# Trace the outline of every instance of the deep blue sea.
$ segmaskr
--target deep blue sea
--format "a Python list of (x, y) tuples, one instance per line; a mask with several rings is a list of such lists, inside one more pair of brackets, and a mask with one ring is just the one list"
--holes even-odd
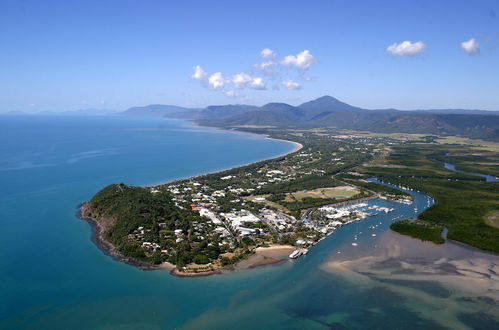
[[(137, 185), (148, 185), (232, 167), (286, 153), (295, 148), (292, 144), (255, 135), (194, 126), (185, 121), (121, 116), (95, 117), (20, 116), (0, 116), (0, 329), (108, 329), (231, 328), (250, 329), (261, 328), (284, 329), (369, 328), (448, 328), (445, 324), (463, 326), (498, 326), (496, 316), (478, 317), (485, 303), (478, 299), (472, 304), (461, 299), (470, 295), (436, 281), (398, 279), (407, 283), (387, 282), (361, 270), (337, 267), (338, 258), (345, 256), (352, 260), (389, 250), (382, 245), (393, 240), (400, 243), (400, 237), (388, 232), (389, 224), (396, 218), (413, 216), (425, 208), (429, 200), (427, 196), (414, 192), (415, 205), (408, 205), (386, 201), (372, 201), (368, 203), (397, 208), (394, 212), (380, 214), (341, 228), (300, 259), (240, 272), (199, 278), (177, 278), (164, 271), (143, 271), (116, 261), (102, 253), (91, 240), (90, 225), (76, 217), (77, 206), (108, 184), (120, 182)], [(409, 239), (411, 243), (438, 254), (443, 251), (458, 260), (469, 254), (487, 260), (487, 255), (454, 246), (445, 250)], [(434, 315), (434, 306), (442, 306), (442, 298), (452, 307)], [(393, 268), (393, 260), (380, 257), (383, 265)], [(414, 298), (407, 295), (415, 289)]]

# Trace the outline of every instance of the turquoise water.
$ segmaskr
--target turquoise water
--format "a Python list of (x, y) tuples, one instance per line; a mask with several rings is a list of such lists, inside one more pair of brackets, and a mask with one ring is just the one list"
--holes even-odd
[[(78, 203), (86, 200), (105, 185), (117, 182), (140, 185), (157, 183), (234, 166), (278, 155), (293, 149), (291, 144), (280, 141), (267, 140), (259, 136), (191, 126), (184, 121), (121, 117), (52, 117), (21, 116), (17, 117), (0, 117), (0, 240), (0, 328), (81, 329), (95, 328), (112, 329), (211, 328), (317, 328), (442, 328), (441, 324), (424, 315), (425, 301), (415, 307), (403, 303), (408, 298), (391, 288), (378, 285), (359, 286), (328, 270), (325, 265), (340, 252), (350, 253), (354, 236), (358, 237), (358, 251), (376, 251), (380, 238), (395, 218), (414, 216), (428, 205), (429, 197), (412, 191), (416, 205), (406, 205), (388, 201), (368, 201), (377, 205), (397, 208), (394, 212), (380, 214), (341, 228), (300, 259), (241, 272), (198, 278), (179, 278), (171, 276), (165, 271), (142, 271), (107, 257), (91, 242), (89, 225), (75, 217)], [(498, 326), (495, 317), (484, 318), (477, 316), (482, 304), (468, 306), (469, 313), (459, 316), (466, 325)], [(427, 285), (424, 289), (437, 297), (442, 295), (442, 287)]]

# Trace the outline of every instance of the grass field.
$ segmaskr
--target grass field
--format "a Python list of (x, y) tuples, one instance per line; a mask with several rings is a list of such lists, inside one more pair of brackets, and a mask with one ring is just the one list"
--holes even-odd
[(391, 138), (396, 140), (400, 140), (404, 141), (409, 140), (418, 140), (422, 138), (428, 134), (423, 134), (401, 133), (378, 133), (365, 131), (343, 130), (339, 130), (340, 134), (344, 134), (361, 135), (373, 137), (386, 137)]
[(321, 188), (313, 190), (295, 192), (288, 194), (295, 200), (301, 201), (305, 198), (332, 198), (341, 199), (350, 198), (360, 193), (360, 192), (356, 187), (348, 186), (341, 186), (339, 187), (325, 188)]
[(465, 138), (461, 137), (453, 136), (447, 136), (445, 137), (441, 137), (435, 140), (438, 144), (449, 144), (468, 145), (471, 149), (480, 150), (484, 150), (488, 151), (499, 152), (499, 142), (486, 141), (482, 140)]

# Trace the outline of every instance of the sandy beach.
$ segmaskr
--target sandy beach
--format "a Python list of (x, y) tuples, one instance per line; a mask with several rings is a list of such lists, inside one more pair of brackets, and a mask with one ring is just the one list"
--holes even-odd
[[(294, 153), (302, 149), (303, 145), (300, 143), (293, 141), (281, 139), (272, 138), (267, 135), (240, 131), (234, 130), (232, 131), (237, 132), (243, 134), (247, 134), (260, 136), (264, 136), (268, 140), (280, 141), (289, 143), (294, 145), (294, 148), (288, 152), (283, 153), (273, 157), (260, 160), (252, 162), (245, 163), (234, 167), (230, 167), (211, 172), (205, 173), (201, 173), (185, 177), (181, 177), (177, 179), (173, 180), (160, 182), (156, 184), (148, 185), (143, 186), (145, 187), (153, 187), (165, 184), (169, 184), (173, 182), (181, 181), (183, 180), (197, 178), (195, 177), (210, 175), (225, 172), (233, 169), (255, 164), (260, 162), (267, 161), (283, 157), (290, 154)], [(194, 126), (200, 126), (194, 123), (190, 123)], [(218, 128), (212, 128), (215, 129), (220, 129)]]
[(296, 248), (290, 245), (274, 245), (267, 247), (260, 247), (254, 250), (254, 254), (232, 266), (213, 269), (214, 270), (195, 272), (188, 272), (178, 271), (175, 266), (170, 264), (165, 266), (166, 268), (170, 267), (170, 274), (181, 277), (197, 277), (208, 276), (218, 274), (222, 274), (235, 271), (240, 271), (282, 262), (289, 259), (289, 254)]
[(89, 210), (88, 203), (84, 203), (79, 206), (77, 216), (90, 224), (92, 231), (92, 240), (105, 254), (110, 256), (115, 260), (123, 262), (143, 270), (166, 270), (172, 275), (182, 277), (199, 277), (225, 273), (226, 272), (244, 270), (266, 265), (278, 263), (288, 259), (289, 254), (296, 248), (289, 245), (274, 245), (267, 247), (260, 247), (256, 249), (254, 254), (231, 267), (223, 268), (217, 268), (209, 271), (191, 272), (185, 272), (177, 270), (175, 265), (167, 262), (157, 265), (142, 262), (129, 257), (124, 256), (117, 251), (113, 244), (107, 241), (103, 235), (107, 227), (113, 224), (112, 218), (99, 221), (92, 217)]
[(289, 254), (296, 248), (290, 245), (273, 245), (269, 247), (260, 247), (256, 249), (254, 254), (248, 258), (239, 262), (239, 263), (234, 266), (235, 270), (239, 270), (255, 268), (255, 267), (278, 263), (283, 261), (289, 259)]

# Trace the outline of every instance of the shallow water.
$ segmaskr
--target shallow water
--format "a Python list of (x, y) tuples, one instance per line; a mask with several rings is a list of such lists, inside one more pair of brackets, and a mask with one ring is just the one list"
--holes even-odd
[[(466, 279), (449, 287), (438, 281), (423, 281), (419, 278), (380, 278), (379, 273), (412, 267), (418, 270), (426, 264), (434, 264), (441, 254), (451, 253), (461, 270), (467, 267), (464, 263), (470, 257), (487, 260), (479, 265), (484, 272), (486, 262), (498, 265), (497, 257), (454, 245), (439, 247), (389, 233), (387, 229), (394, 218), (414, 216), (428, 205), (429, 197), (415, 192), (415, 205), (406, 205), (388, 201), (371, 201), (367, 203), (397, 208), (394, 212), (380, 214), (341, 228), (300, 259), (240, 272), (201, 278), (176, 278), (163, 271), (142, 271), (107, 257), (91, 242), (89, 225), (75, 217), (76, 206), (108, 183), (151, 184), (229, 167), (277, 155), (292, 149), (292, 145), (284, 142), (267, 140), (257, 136), (189, 126), (183, 121), (118, 117), (86, 118), (0, 117), (0, 218), (2, 222), (0, 256), (0, 328), (69, 328), (73, 329), (106, 328), (154, 329), (165, 328), (317, 328), (416, 328), (497, 327), (499, 323), (491, 303), (497, 303), (497, 296), (485, 297), (477, 289), (470, 295)], [(357, 268), (338, 270), (330, 264), (345, 259), (356, 260), (364, 256), (378, 256), (377, 263), (354, 263)], [(412, 244), (408, 256), (403, 253), (406, 240)], [(434, 306), (448, 301), (450, 308), (439, 310)], [(358, 273), (372, 272), (360, 278), (344, 275)], [(430, 251), (419, 260), (417, 255), (428, 247)], [(400, 258), (408, 258), (409, 266), (400, 264)], [(453, 269), (444, 265), (441, 272)], [(476, 276), (465, 272), (464, 278)]]

